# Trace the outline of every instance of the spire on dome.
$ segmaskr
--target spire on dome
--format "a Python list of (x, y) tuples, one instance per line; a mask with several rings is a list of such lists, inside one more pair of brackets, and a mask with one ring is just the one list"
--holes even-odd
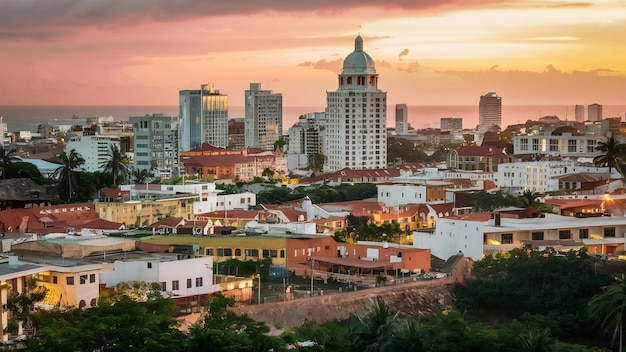
[(363, 52), (363, 41), (360, 35), (358, 35), (355, 40), (355, 52)]

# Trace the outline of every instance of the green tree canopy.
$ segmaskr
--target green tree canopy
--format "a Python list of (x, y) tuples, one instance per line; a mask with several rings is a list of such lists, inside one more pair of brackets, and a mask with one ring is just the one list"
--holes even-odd
[(60, 154), (61, 166), (54, 171), (53, 177), (58, 177), (60, 186), (59, 191), (60, 198), (70, 202), (75, 198), (75, 194), (76, 182), (75, 177), (76, 169), (83, 165), (85, 163), (85, 159), (73, 148), (69, 153), (64, 152)]

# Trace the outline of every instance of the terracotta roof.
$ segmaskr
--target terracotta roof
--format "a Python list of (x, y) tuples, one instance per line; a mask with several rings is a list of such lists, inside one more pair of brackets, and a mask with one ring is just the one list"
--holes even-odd
[(556, 177), (559, 181), (564, 182), (578, 182), (582, 183), (591, 182), (595, 182), (599, 180), (598, 177), (594, 176), (593, 174), (587, 173), (577, 173), (575, 174), (571, 174), (559, 177)]
[(487, 221), (491, 219), (492, 213), (490, 212), (482, 212), (478, 213), (472, 213), (449, 217), (449, 218), (461, 220), (472, 221), (476, 221), (483, 222)]
[(240, 219), (248, 219), (252, 220), (256, 218), (259, 212), (255, 210), (248, 210), (236, 209), (234, 210), (229, 210), (227, 211), (221, 210), (204, 213), (196, 214), (196, 217), (203, 217), (221, 219), (225, 218)]
[(565, 209), (577, 207), (594, 206), (600, 206), (605, 200), (593, 199), (544, 199), (544, 203), (560, 207), (561, 209)]
[(105, 188), (103, 189), (102, 190), (102, 194), (103, 194), (105, 198), (111, 198), (113, 199), (122, 197), (126, 198), (130, 197), (130, 191), (123, 191), (119, 188)]
[(463, 156), (474, 156), (497, 155), (503, 155), (502, 149), (500, 148), (485, 146), (486, 147), (480, 146), (462, 146), (455, 149), (458, 155)]
[(181, 226), (181, 223), (184, 222), (184, 218), (180, 217), (167, 217), (163, 219), (149, 225), (148, 227), (153, 228), (165, 227), (169, 228), (173, 228)]
[(254, 158), (246, 156), (234, 154), (232, 155), (217, 155), (195, 156), (181, 156), (181, 162), (186, 166), (200, 166), (204, 167), (219, 166), (234, 166), (237, 164), (254, 163)]
[(103, 219), (94, 219), (84, 224), (79, 228), (84, 228), (104, 230), (120, 230), (123, 226), (123, 224), (118, 222), (114, 222)]
[(370, 269), (379, 268), (392, 265), (391, 261), (369, 261), (357, 259), (348, 258), (332, 257), (311, 257), (313, 260), (323, 262), (334, 264)]
[(344, 181), (349, 180), (358, 180), (381, 181), (400, 176), (400, 170), (396, 168), (374, 169), (366, 169), (354, 170), (349, 168), (346, 168), (330, 173), (317, 174), (316, 176), (301, 179), (301, 183), (312, 183), (319, 182), (330, 179), (337, 182), (340, 179)]
[(445, 203), (441, 204), (430, 204), (430, 205), (438, 214), (443, 212), (444, 216), (446, 212), (451, 215), (454, 207), (454, 204), (452, 203)]

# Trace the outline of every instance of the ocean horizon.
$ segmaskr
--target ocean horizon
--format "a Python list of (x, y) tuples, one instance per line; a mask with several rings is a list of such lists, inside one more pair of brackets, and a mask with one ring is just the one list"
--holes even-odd
[[(158, 105), (146, 106), (70, 106), (66, 105), (50, 106), (36, 106), (6, 105), (0, 107), (0, 115), (7, 124), (8, 130), (12, 132), (21, 131), (27, 131), (36, 132), (39, 124), (47, 123), (61, 126), (83, 124), (88, 117), (111, 117), (116, 121), (127, 121), (130, 116), (142, 116), (161, 113), (172, 116), (179, 116), (179, 106)], [(478, 122), (478, 106), (459, 105), (441, 106), (416, 106), (408, 105), (408, 122), (415, 129), (430, 128), (439, 128), (441, 118), (448, 117), (463, 118), (463, 128), (474, 128)], [(563, 120), (574, 120), (574, 105), (521, 105), (517, 106), (503, 105), (502, 110), (502, 118), (504, 127), (513, 124), (523, 123), (529, 120), (537, 120), (544, 116), (556, 116)], [(325, 107), (285, 106), (283, 110), (283, 128), (285, 132), (297, 121), (300, 115), (313, 112), (323, 112)], [(626, 105), (603, 105), (603, 118), (614, 117), (625, 118)], [(243, 106), (229, 106), (229, 118), (244, 117), (245, 113)], [(395, 127), (395, 105), (387, 108), (387, 127)]]

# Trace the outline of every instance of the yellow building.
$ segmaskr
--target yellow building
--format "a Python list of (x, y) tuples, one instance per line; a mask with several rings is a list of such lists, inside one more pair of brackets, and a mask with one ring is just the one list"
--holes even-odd
[(140, 240), (147, 243), (174, 245), (188, 245), (197, 244), (200, 248), (199, 255), (209, 255), (213, 256), (215, 265), (219, 263), (230, 259), (247, 260), (254, 260), (266, 258), (271, 258), (273, 264), (280, 265), (286, 265), (286, 238), (282, 237), (259, 236), (245, 237), (193, 236), (175, 235), (177, 236), (154, 236), (141, 238)]
[(171, 197), (161, 199), (155, 198), (156, 199), (137, 200), (122, 202), (95, 202), (96, 213), (100, 219), (121, 223), (128, 227), (144, 227), (169, 216), (174, 217), (182, 217), (187, 220), (193, 219), (193, 203), (197, 196), (186, 196), (173, 198)]

